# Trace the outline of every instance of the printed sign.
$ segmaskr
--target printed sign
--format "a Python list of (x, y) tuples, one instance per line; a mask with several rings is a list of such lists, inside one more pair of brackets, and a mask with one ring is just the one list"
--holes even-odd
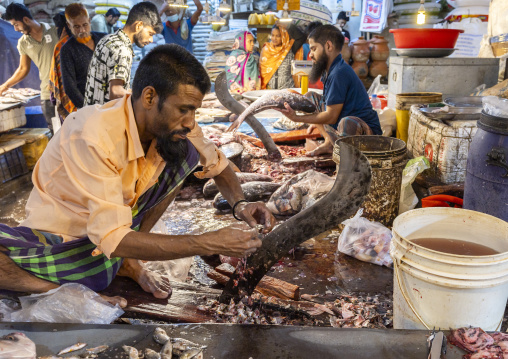
[(385, 28), (387, 20), (387, 12), (389, 4), (389, 0), (363, 0), (362, 14), (361, 19), (360, 31), (367, 32), (373, 32), (380, 33)]

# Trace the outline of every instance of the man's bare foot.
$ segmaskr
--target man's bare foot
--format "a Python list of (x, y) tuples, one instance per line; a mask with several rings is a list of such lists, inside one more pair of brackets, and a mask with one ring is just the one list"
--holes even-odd
[(136, 281), (141, 286), (144, 291), (151, 293), (157, 298), (163, 299), (171, 297), (172, 291), (169, 281), (166, 277), (159, 274), (145, 269), (138, 260), (132, 259), (125, 259), (118, 273), (121, 276), (126, 276)]
[(315, 150), (308, 152), (309, 157), (310, 156), (318, 156), (324, 154), (329, 154), (333, 153), (333, 147), (331, 143), (329, 143), (326, 142), (318, 146)]
[(105, 295), (99, 294), (101, 297), (109, 303), (113, 305), (114, 305), (118, 304), (121, 308), (125, 308), (127, 305), (127, 300), (119, 296), (111, 297)]

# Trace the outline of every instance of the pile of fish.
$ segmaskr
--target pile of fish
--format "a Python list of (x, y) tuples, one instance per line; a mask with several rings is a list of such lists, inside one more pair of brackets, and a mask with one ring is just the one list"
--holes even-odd
[(0, 359), (11, 359), (15, 358), (28, 359), (36, 359), (36, 347), (34, 343), (24, 334), (19, 332), (14, 332), (16, 333), (11, 333), (0, 338)]
[(75, 352), (87, 347), (87, 343), (81, 343), (77, 343), (61, 350), (57, 353), (57, 356), (51, 356), (39, 357), (39, 359), (63, 359), (68, 358), (66, 359), (76, 358), (87, 359), (98, 358), (100, 354), (104, 352), (109, 349), (109, 346), (103, 345), (96, 347), (87, 349), (82, 353), (78, 356), (70, 356), (61, 357), (63, 355)]
[(11, 88), (6, 91), (0, 97), (0, 104), (14, 103), (21, 102), (27, 102), (32, 97), (40, 94), (40, 91), (38, 90), (28, 88), (14, 89), (16, 88)]
[(478, 327), (465, 327), (454, 330), (447, 338), (450, 343), (466, 351), (468, 354), (464, 355), (463, 359), (508, 359), (508, 333), (496, 332), (488, 334)]
[(147, 359), (170, 359), (174, 358), (185, 359), (203, 359), (203, 351), (206, 347), (187, 340), (182, 338), (170, 338), (163, 328), (157, 327), (154, 331), (153, 338), (156, 343), (162, 346), (159, 352), (152, 349), (147, 348), (142, 351), (130, 346), (123, 346), (124, 351), (128, 354), (128, 359), (138, 359), (142, 358)]
[(333, 327), (348, 328), (388, 328), (392, 326), (392, 321), (393, 313), (391, 301), (382, 301), (379, 295), (362, 297), (358, 297), (349, 295), (343, 295), (332, 303), (326, 301), (324, 305), (335, 314), (330, 317), (330, 323)]

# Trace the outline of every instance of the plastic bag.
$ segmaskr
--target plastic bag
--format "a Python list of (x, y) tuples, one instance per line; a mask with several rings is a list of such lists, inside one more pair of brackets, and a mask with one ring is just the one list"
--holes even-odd
[[(173, 260), (161, 261), (153, 261), (141, 262), (142, 266), (153, 273), (158, 278), (156, 278), (159, 282), (163, 279), (184, 282), (187, 278), (191, 266), (194, 260), (194, 257), (187, 257)], [(170, 234), (163, 221), (159, 219), (151, 230), (151, 233), (157, 233), (166, 235)], [(196, 233), (188, 233), (191, 234), (198, 234)]]
[(430, 163), (428, 159), (423, 156), (421, 156), (408, 161), (402, 175), (401, 192), (399, 203), (399, 215), (405, 212), (415, 208), (418, 202), (418, 199), (412, 187), (412, 184), (416, 178), (418, 174), (422, 173), (426, 169), (430, 168)]
[(273, 214), (284, 215), (293, 215), (311, 206), (329, 192), (333, 186), (335, 179), (324, 174), (313, 170), (309, 170), (293, 177), (273, 193), (266, 206)]
[(94, 291), (83, 285), (76, 283), (68, 283), (42, 294), (36, 294), (19, 298), (21, 305), (21, 309), (10, 313), (10, 322), (32, 322), (65, 323), (102, 324), (109, 324), (121, 316), (125, 312), (117, 305), (114, 306), (106, 301)]
[(486, 113), (490, 115), (499, 117), (508, 118), (508, 99), (502, 99), (498, 97), (494, 96), (487, 96), (482, 98), (483, 109)]
[(385, 85), (381, 84), (381, 75), (378, 75), (374, 80), (372, 84), (367, 92), (370, 98), (373, 94), (382, 95), (388, 95), (388, 85)]
[(378, 115), (383, 136), (391, 136), (391, 135), (396, 128), (397, 123), (396, 122), (396, 111), (387, 107), (385, 109), (381, 110), (377, 110), (375, 111), (379, 114)]
[(342, 222), (345, 226), (339, 237), (338, 244), (338, 251), (353, 257), (362, 261), (384, 266), (391, 267), (392, 261), (389, 252), (392, 235), (391, 231), (380, 223), (376, 222), (372, 222), (362, 216), (364, 208), (360, 208), (352, 219), (349, 219)]

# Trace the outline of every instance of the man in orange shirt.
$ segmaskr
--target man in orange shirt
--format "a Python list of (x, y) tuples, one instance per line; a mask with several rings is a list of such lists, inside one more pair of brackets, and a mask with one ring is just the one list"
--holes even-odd
[[(171, 292), (169, 285), (144, 269), (138, 260), (152, 261), (173, 259), (197, 255), (219, 254), (240, 257), (253, 253), (261, 244), (256, 229), (244, 230), (230, 227), (198, 235), (164, 235), (148, 233), (174, 198), (184, 179), (201, 163), (205, 170), (197, 173), (197, 177), (213, 177), (222, 193), (233, 207), (233, 214), (253, 227), (263, 223), (265, 232), (270, 231), (275, 221), (263, 203), (246, 202), (237, 178), (224, 155), (209, 141), (205, 139), (195, 120), (195, 110), (200, 107), (204, 94), (210, 90), (210, 81), (203, 67), (189, 52), (177, 45), (161, 45), (152, 50), (140, 63), (134, 80), (132, 94), (102, 105), (87, 106), (71, 114), (49, 144), (33, 171), (34, 188), (26, 205), (27, 218), (19, 227), (11, 228), (0, 224), (0, 289), (37, 293), (47, 291), (69, 282), (78, 282), (96, 291), (105, 289), (117, 273), (134, 279), (146, 291), (159, 298), (167, 298)], [(126, 300), (116, 297), (106, 299), (124, 306)]]

